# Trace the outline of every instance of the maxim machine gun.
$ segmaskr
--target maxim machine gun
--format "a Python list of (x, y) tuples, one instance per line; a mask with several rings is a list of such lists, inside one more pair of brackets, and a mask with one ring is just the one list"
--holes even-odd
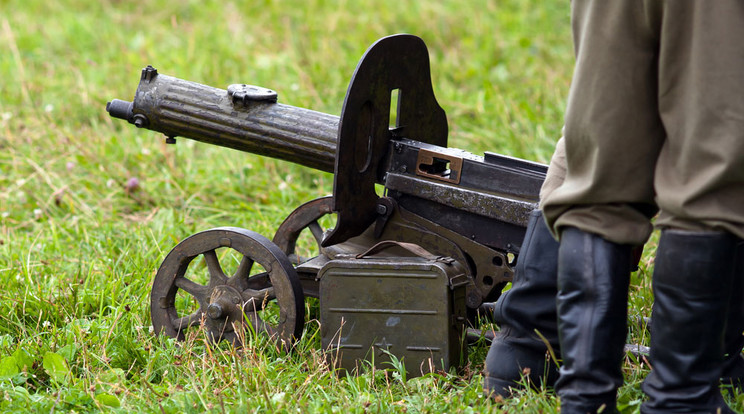
[[(334, 173), (333, 195), (310, 201), (296, 208), (279, 227), (272, 241), (250, 230), (226, 226), (197, 233), (180, 242), (165, 258), (156, 275), (151, 294), (151, 317), (156, 332), (182, 339), (187, 330), (202, 327), (212, 339), (243, 343), (245, 328), (267, 333), (288, 349), (302, 334), (305, 321), (305, 297), (319, 298), (322, 345), (337, 366), (351, 370), (364, 358), (379, 366), (393, 355), (403, 361), (411, 375), (457, 366), (466, 360), (465, 333), (469, 319), (483, 303), (495, 301), (512, 275), (530, 211), (536, 208), (539, 189), (545, 176), (546, 166), (487, 152), (483, 157), (447, 147), (448, 128), (445, 113), (436, 101), (431, 84), (428, 52), (422, 39), (411, 35), (396, 35), (381, 39), (369, 48), (358, 65), (349, 86), (340, 117), (277, 103), (276, 91), (237, 83), (223, 90), (163, 75), (150, 66), (144, 69), (133, 102), (113, 100), (106, 107), (111, 116), (124, 119), (138, 127), (164, 133), (171, 144), (179, 136), (275, 158)], [(313, 235), (319, 254), (307, 259), (294, 253), (301, 232), (306, 229)], [(336, 226), (326, 231), (319, 224), (325, 215), (336, 214)], [(389, 124), (394, 92), (398, 95), (394, 127)], [(225, 273), (226, 261), (234, 261), (236, 270)], [(384, 185), (384, 196), (378, 196), (375, 185)]]

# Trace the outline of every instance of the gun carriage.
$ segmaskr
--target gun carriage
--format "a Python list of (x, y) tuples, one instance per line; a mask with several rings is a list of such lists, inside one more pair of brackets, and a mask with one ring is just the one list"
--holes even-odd
[[(304, 297), (320, 298), (321, 341), (343, 368), (353, 368), (360, 359), (374, 359), (377, 366), (392, 354), (403, 359), (412, 375), (459, 365), (465, 354), (464, 339), (468, 318), (484, 303), (495, 301), (512, 275), (530, 211), (535, 208), (546, 169), (544, 165), (488, 152), (481, 156), (447, 147), (448, 125), (444, 110), (437, 103), (432, 87), (428, 55), (424, 41), (412, 35), (396, 35), (380, 39), (366, 51), (352, 76), (340, 117), (278, 103), (276, 91), (238, 83), (222, 90), (160, 74), (152, 67), (144, 68), (133, 102), (114, 100), (106, 104), (109, 114), (138, 126), (163, 133), (170, 144), (182, 137), (297, 163), (311, 168), (334, 173), (333, 195), (309, 201), (295, 209), (278, 228), (272, 240), (246, 229), (223, 227), (197, 233), (180, 242), (165, 258), (156, 274), (151, 293), (151, 317), (156, 332), (183, 339), (185, 330), (203, 327), (214, 341), (227, 340), (239, 345), (243, 326), (268, 333), (288, 350), (302, 334), (305, 321)], [(320, 254), (302, 258), (294, 249), (303, 230), (312, 234)], [(209, 277), (202, 284), (189, 277), (197, 257), (203, 257)], [(240, 264), (228, 275), (220, 262), (223, 249), (235, 252)], [(179, 309), (176, 295), (180, 290), (193, 297), (199, 306), (187, 312)], [(336, 215), (335, 227), (325, 230), (320, 224), (326, 215)], [(271, 303), (278, 305), (278, 315), (267, 319), (262, 311)], [(391, 105), (397, 116), (391, 126)], [(379, 195), (376, 185), (385, 188)]]

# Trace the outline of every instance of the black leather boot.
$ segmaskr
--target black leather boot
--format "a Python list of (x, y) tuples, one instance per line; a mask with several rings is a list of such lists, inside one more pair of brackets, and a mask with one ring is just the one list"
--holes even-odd
[(557, 306), (559, 332), (563, 363), (555, 388), (561, 400), (561, 414), (580, 414), (602, 412), (607, 413), (616, 412), (616, 392), (623, 382), (622, 368), (623, 350), (627, 333), (627, 302), (632, 258), (632, 246), (612, 243), (599, 236), (568, 226), (562, 231), (559, 256)]
[(725, 355), (721, 383), (728, 389), (740, 393), (744, 388), (744, 358), (742, 355), (742, 348), (744, 348), (744, 244), (740, 243), (737, 247), (735, 268), (733, 278), (733, 282), (729, 304), (726, 329), (724, 339), (724, 345)]
[(484, 378), (484, 394), (492, 396), (510, 397), (512, 389), (521, 389), (526, 380), (535, 387), (542, 385), (552, 386), (558, 375), (558, 368), (548, 351), (547, 341), (555, 355), (559, 358), (556, 312), (555, 304), (558, 243), (552, 236), (544, 222), (541, 211), (536, 210), (531, 213), (524, 241), (519, 254), (511, 289), (503, 294), (495, 304), (494, 319), (500, 328), (493, 341), (485, 361)]
[(701, 233), (672, 230), (663, 230), (657, 252), (653, 277), (654, 304), (652, 313), (653, 325), (651, 336), (651, 372), (643, 383), (642, 389), (649, 398), (641, 407), (641, 413), (734, 413), (723, 401), (719, 386), (724, 360), (724, 334), (732, 289), (733, 273), (737, 239), (729, 233)]

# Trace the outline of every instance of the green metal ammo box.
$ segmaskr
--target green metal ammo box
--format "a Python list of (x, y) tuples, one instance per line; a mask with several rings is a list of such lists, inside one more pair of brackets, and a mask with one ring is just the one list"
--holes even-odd
[[(351, 372), (363, 366), (365, 360), (379, 368), (392, 368), (390, 354), (404, 363), (409, 378), (440, 370), (448, 371), (452, 367), (459, 367), (466, 359), (467, 347), (463, 345), (466, 316), (465, 289), (468, 280), (462, 266), (451, 258), (433, 256), (418, 246), (395, 242), (381, 242), (362, 255), (332, 259), (322, 267), (318, 275), (320, 282), (320, 314), (322, 345), (332, 366)], [(405, 257), (373, 254), (392, 245), (399, 246), (416, 252), (418, 256)]]

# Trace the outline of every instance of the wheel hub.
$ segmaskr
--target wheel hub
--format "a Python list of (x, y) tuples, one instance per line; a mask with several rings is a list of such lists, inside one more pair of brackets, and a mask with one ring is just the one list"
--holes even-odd
[(233, 287), (226, 285), (221, 285), (214, 288), (210, 296), (210, 303), (208, 304), (206, 312), (208, 317), (213, 320), (226, 320), (228, 327), (232, 328), (232, 322), (242, 321), (243, 317), (241, 304), (242, 300), (240, 293)]

